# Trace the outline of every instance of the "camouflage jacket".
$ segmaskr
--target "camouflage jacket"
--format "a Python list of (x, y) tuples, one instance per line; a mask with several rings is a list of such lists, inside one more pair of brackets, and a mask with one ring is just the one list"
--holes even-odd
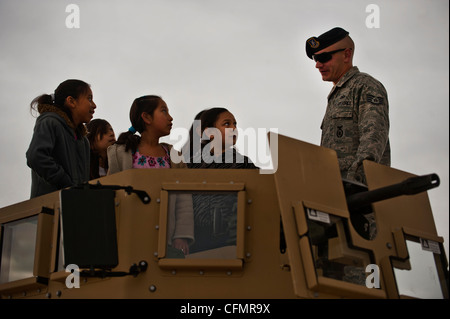
[(342, 177), (348, 179), (366, 183), (362, 165), (363, 160), (370, 160), (382, 164), (390, 166), (389, 123), (387, 92), (381, 83), (366, 73), (361, 73), (357, 67), (352, 67), (338, 82), (329, 93), (327, 109), (321, 127), (322, 131), (321, 146), (336, 150)]

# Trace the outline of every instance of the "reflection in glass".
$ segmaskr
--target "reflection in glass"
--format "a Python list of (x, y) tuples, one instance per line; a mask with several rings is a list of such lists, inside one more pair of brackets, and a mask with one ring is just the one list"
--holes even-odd
[(0, 282), (0, 283), (4, 283), (31, 277), (33, 276), (33, 272), (35, 252), (36, 243), (37, 225), (38, 215), (12, 222), (6, 223), (2, 225), (3, 233), (1, 244)]
[(307, 214), (308, 233), (314, 262), (317, 275), (329, 278), (352, 283), (364, 286), (366, 285), (366, 266), (370, 264), (370, 258), (368, 252), (351, 247), (351, 243), (348, 242), (345, 230), (344, 219), (336, 216), (320, 213), (327, 216), (321, 220), (317, 218), (311, 217), (311, 213)]
[(62, 221), (61, 219), (59, 226), (60, 224), (59, 234), (59, 238), (58, 251), (57, 258), (56, 271), (63, 271), (65, 270), (64, 263), (65, 265), (64, 258), (64, 253), (63, 236), (62, 229), (61, 224), (62, 226)]
[(423, 250), (419, 242), (408, 240), (406, 241), (409, 257), (410, 269), (404, 269), (394, 268), (394, 272), (397, 284), (399, 295), (403, 295), (411, 297), (427, 299), (442, 299), (443, 296), (436, 267), (434, 252)]
[[(220, 192), (206, 191), (204, 192), (194, 191), (189, 193), (173, 192), (169, 192), (168, 223), (168, 237), (167, 258), (236, 258), (237, 210), (237, 192)], [(193, 241), (190, 242), (189, 250), (189, 254), (184, 254), (171, 247), (170, 229), (170, 225), (176, 225), (177, 221), (170, 221), (171, 217), (177, 219), (179, 215), (178, 209), (175, 209), (175, 213), (171, 213), (174, 203), (173, 196), (190, 196), (192, 200), (192, 206), (193, 216), (192, 220), (193, 230)], [(184, 227), (189, 221), (185, 217)]]

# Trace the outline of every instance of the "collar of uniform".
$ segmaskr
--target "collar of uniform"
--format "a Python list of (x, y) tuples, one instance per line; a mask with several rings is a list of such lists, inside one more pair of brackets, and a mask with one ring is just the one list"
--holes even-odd
[(338, 87), (344, 86), (343, 85), (343, 84), (356, 74), (360, 72), (359, 71), (358, 67), (354, 66), (346, 72), (338, 82), (336, 85)]
[(334, 85), (331, 91), (328, 96), (328, 100), (329, 99), (335, 90), (336, 87), (341, 87), (350, 79), (356, 74), (360, 72), (359, 71), (358, 67), (354, 66), (346, 72), (341, 78), (336, 85)]

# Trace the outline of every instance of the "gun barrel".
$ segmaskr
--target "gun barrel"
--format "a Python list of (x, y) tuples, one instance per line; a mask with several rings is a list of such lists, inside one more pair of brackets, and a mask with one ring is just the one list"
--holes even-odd
[(362, 192), (351, 195), (347, 197), (347, 204), (350, 211), (354, 211), (360, 208), (379, 201), (397, 197), (401, 195), (412, 195), (420, 193), (439, 186), (440, 182), (439, 178), (437, 174), (431, 174), (427, 175), (419, 176), (409, 178), (397, 184), (392, 185), (369, 191)]

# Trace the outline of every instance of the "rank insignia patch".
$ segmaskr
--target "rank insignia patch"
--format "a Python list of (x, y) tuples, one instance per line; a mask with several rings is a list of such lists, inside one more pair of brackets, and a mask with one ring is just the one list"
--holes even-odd
[(343, 130), (343, 126), (342, 125), (338, 125), (337, 128), (336, 136), (339, 138), (342, 138), (344, 134)]
[(378, 97), (368, 94), (367, 96), (367, 100), (368, 102), (373, 104), (378, 105), (383, 103), (383, 99), (382, 97)]

